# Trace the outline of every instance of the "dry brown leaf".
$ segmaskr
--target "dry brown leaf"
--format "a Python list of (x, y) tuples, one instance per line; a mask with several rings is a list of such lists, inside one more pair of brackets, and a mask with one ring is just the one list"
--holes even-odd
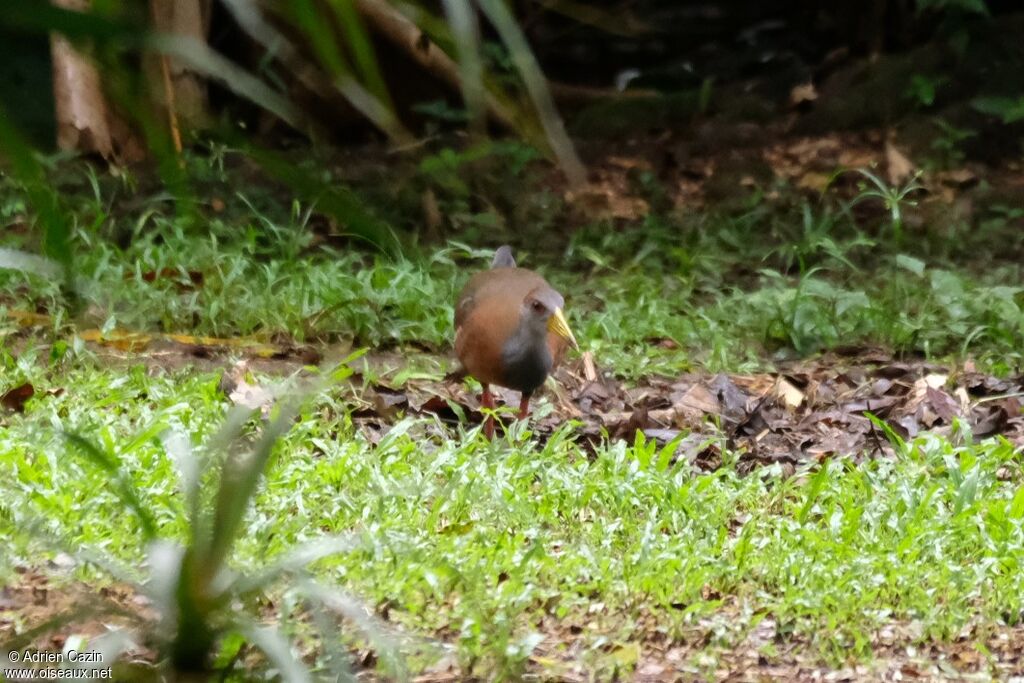
[(798, 180), (797, 185), (799, 188), (821, 193), (827, 189), (830, 181), (830, 176), (823, 173), (812, 171), (804, 173)]
[(588, 382), (596, 382), (598, 379), (598, 373), (593, 359), (593, 355), (591, 351), (587, 351), (582, 354), (584, 377)]
[(779, 377), (773, 389), (773, 394), (782, 401), (791, 409), (799, 408), (803, 403), (805, 398), (804, 393), (783, 377)]
[(721, 409), (720, 402), (710, 390), (701, 382), (692, 386), (676, 400), (676, 407), (681, 410), (692, 413), (697, 413), (701, 415), (709, 414), (713, 415), (718, 413)]
[(78, 336), (84, 341), (95, 343), (122, 351), (131, 352), (141, 351), (148, 347), (152, 340), (152, 336), (142, 333), (114, 330), (106, 333), (96, 329), (81, 331)]
[(810, 103), (818, 100), (818, 94), (813, 83), (809, 82), (792, 87), (789, 97), (789, 102), (792, 107), (797, 107), (805, 103)]
[(890, 184), (895, 185), (902, 185), (914, 175), (915, 168), (914, 164), (901, 152), (896, 147), (891, 141), (887, 141), (885, 147), (885, 152), (887, 168), (887, 178)]
[(264, 419), (268, 419), (275, 398), (272, 392), (261, 386), (250, 383), (249, 367), (248, 362), (243, 360), (237, 363), (222, 375), (219, 385), (220, 389), (234, 405), (243, 407), (253, 410), (258, 410)]
[(32, 384), (28, 383), (24, 383), (10, 389), (0, 397), (0, 406), (7, 410), (20, 413), (24, 411), (25, 403), (35, 395), (35, 390)]

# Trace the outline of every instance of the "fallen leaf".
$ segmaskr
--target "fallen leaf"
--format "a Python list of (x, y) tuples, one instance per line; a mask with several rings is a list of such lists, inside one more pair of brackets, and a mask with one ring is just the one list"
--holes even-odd
[(79, 336), (82, 340), (128, 352), (136, 352), (144, 350), (152, 341), (152, 336), (148, 334), (116, 330), (105, 333), (100, 330), (94, 329), (80, 332)]
[(258, 410), (264, 419), (268, 418), (275, 399), (273, 393), (264, 387), (250, 383), (248, 363), (244, 360), (237, 363), (222, 375), (219, 383), (219, 387), (233, 404), (253, 410)]
[(809, 82), (792, 87), (789, 97), (789, 103), (794, 108), (806, 103), (812, 103), (818, 99), (818, 94), (813, 83)]
[(684, 393), (673, 399), (676, 407), (683, 412), (699, 416), (708, 415), (714, 415), (720, 412), (721, 404), (714, 394), (701, 382), (688, 388)]
[(800, 408), (804, 401), (804, 393), (783, 377), (779, 377), (773, 389), (773, 395), (783, 401), (785, 405), (792, 409)]
[(16, 309), (8, 309), (7, 316), (15, 321), (19, 325), (23, 327), (42, 326), (50, 325), (51, 319), (49, 315)]
[(0, 397), (0, 404), (7, 410), (20, 413), (24, 412), (25, 403), (34, 396), (35, 390), (32, 384), (28, 383), (24, 383), (10, 389)]
[(902, 185), (914, 175), (915, 168), (912, 162), (901, 152), (900, 152), (891, 141), (886, 141), (885, 152), (887, 168), (887, 177), (891, 185)]
[(823, 173), (812, 171), (808, 171), (801, 176), (797, 181), (797, 187), (819, 193), (823, 193), (827, 189), (830, 182), (830, 176)]
[(398, 416), (399, 408), (408, 405), (409, 401), (406, 393), (390, 391), (381, 387), (377, 387), (373, 395), (373, 401), (374, 409), (379, 417), (387, 421), (394, 421)]

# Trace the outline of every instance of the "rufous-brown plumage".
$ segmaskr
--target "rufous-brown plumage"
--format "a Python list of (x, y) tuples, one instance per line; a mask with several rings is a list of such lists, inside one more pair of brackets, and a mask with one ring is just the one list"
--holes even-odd
[[(510, 247), (504, 246), (497, 250), (491, 269), (475, 274), (463, 289), (455, 309), (455, 351), (465, 370), (483, 385), (482, 404), (485, 409), (495, 407), (488, 385), (494, 384), (522, 392), (519, 419), (527, 417), (530, 398), (561, 360), (568, 346), (578, 347), (562, 311), (565, 299), (538, 274), (516, 266)], [(485, 432), (489, 438), (493, 436), (493, 422), (489, 416), (485, 422)]]

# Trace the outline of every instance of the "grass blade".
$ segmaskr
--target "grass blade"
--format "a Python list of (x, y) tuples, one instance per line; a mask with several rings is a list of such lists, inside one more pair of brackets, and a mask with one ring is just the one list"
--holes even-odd
[(309, 672), (303, 663), (295, 655), (288, 640), (276, 628), (259, 626), (249, 621), (243, 621), (237, 625), (239, 632), (264, 653), (273, 665), (277, 668), (282, 680), (292, 683), (311, 683), (312, 679)]
[(485, 95), (483, 79), (483, 62), (480, 51), (480, 39), (477, 18), (473, 8), (468, 0), (443, 0), (445, 11), (458, 52), (463, 97), (470, 115), (470, 120), (474, 126), (482, 126), (485, 107)]
[(303, 570), (311, 564), (317, 561), (331, 556), (350, 552), (358, 546), (355, 538), (347, 536), (321, 538), (302, 545), (285, 553), (283, 557), (257, 575), (239, 580), (234, 589), (241, 594), (264, 589), (267, 585), (285, 574)]
[(520, 74), (535, 106), (552, 149), (570, 182), (577, 186), (586, 183), (586, 172), (565, 129), (564, 124), (554, 104), (546, 80), (532, 51), (521, 29), (513, 16), (502, 0), (478, 0), (481, 8), (509, 50), (512, 60)]
[(90, 441), (74, 433), (64, 433), (65, 438), (92, 462), (106, 472), (113, 480), (115, 484), (114, 490), (123, 503), (134, 512), (139, 519), (145, 540), (150, 541), (156, 537), (156, 525), (152, 516), (142, 503), (137, 492), (125, 477), (120, 464), (116, 457), (104, 451)]
[(356, 624), (373, 644), (379, 657), (389, 666), (392, 679), (407, 680), (409, 676), (404, 660), (398, 648), (389, 635), (384, 624), (369, 613), (364, 605), (347, 594), (339, 590), (327, 587), (309, 578), (299, 585), (299, 590), (310, 599)]
[(222, 467), (222, 475), (214, 514), (208, 551), (200, 560), (200, 571), (208, 578), (216, 576), (232, 547), (243, 519), (274, 448), (278, 441), (291, 427), (291, 423), (298, 411), (294, 402), (280, 407), (277, 417), (266, 427), (251, 454), (240, 465), (227, 468), (227, 460)]

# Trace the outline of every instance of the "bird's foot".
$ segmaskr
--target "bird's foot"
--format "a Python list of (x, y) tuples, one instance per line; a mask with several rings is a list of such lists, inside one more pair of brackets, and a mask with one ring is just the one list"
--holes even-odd
[(491, 414), (495, 407), (494, 398), (490, 391), (488, 385), (484, 383), (481, 398), (481, 407), (485, 412), (484, 426), (483, 424), (484, 433), (488, 440), (493, 440), (494, 430), (495, 430), (493, 413)]
[(523, 420), (527, 419), (529, 412), (529, 406), (530, 396), (524, 396), (521, 398), (519, 410), (518, 419)]

